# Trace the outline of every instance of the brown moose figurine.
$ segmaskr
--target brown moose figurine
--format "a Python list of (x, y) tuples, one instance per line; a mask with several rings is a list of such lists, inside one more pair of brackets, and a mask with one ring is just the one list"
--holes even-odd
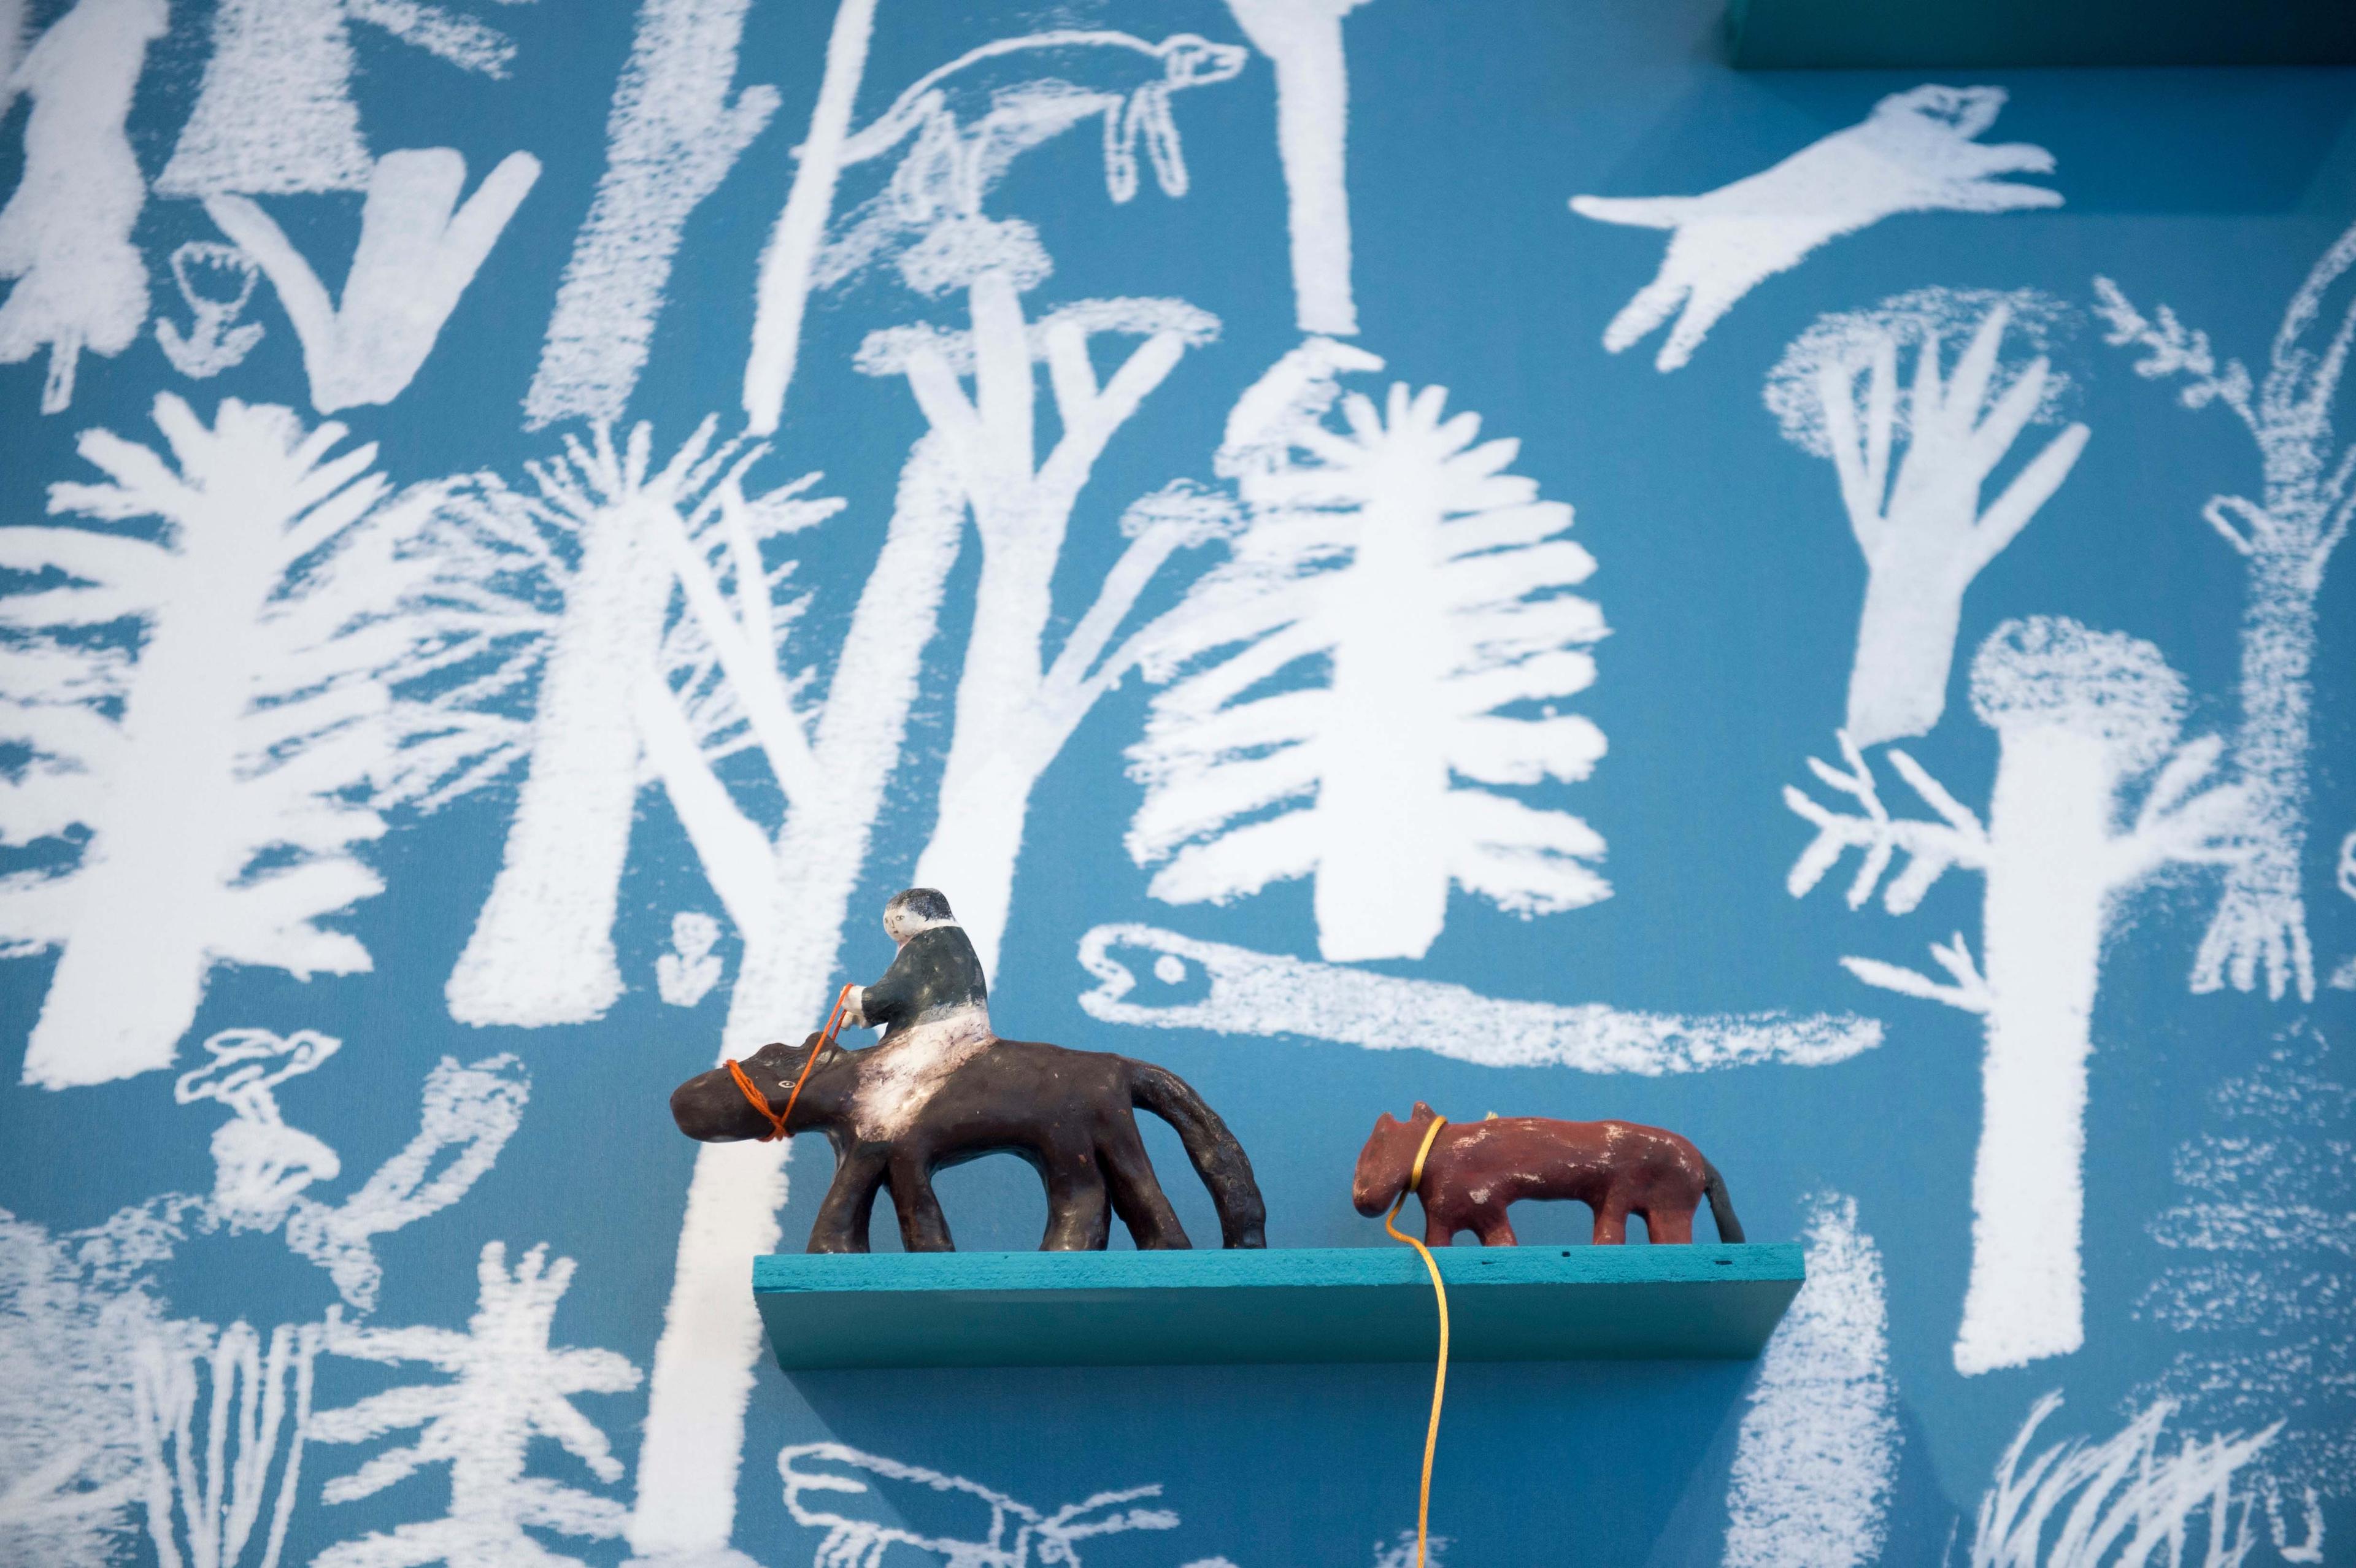
[[(1650, 1242), (1690, 1243), (1696, 1209), (1707, 1198), (1721, 1243), (1741, 1243), (1745, 1237), (1720, 1175), (1688, 1139), (1665, 1129), (1622, 1121), (1574, 1122), (1535, 1117), (1496, 1118), (1461, 1124), (1448, 1122), (1421, 1101), (1404, 1123), (1384, 1113), (1362, 1150), (1354, 1176), (1353, 1199), (1360, 1214), (1381, 1215), (1413, 1186), (1426, 1215), (1425, 1243), (1433, 1248), (1448, 1246), (1458, 1231), (1472, 1231), (1485, 1246), (1517, 1244), (1506, 1211), (1523, 1199), (1578, 1200), (1592, 1207), (1594, 1243), (1624, 1243), (1629, 1214), (1643, 1215)], [(1413, 1179), (1415, 1161), (1431, 1136), (1419, 1181)]]

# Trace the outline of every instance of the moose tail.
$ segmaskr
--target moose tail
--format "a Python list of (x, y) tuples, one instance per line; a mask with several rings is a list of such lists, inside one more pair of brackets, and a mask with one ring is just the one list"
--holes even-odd
[(1152, 1064), (1131, 1061), (1129, 1065), (1132, 1104), (1165, 1120), (1177, 1132), (1190, 1159), (1211, 1196), (1220, 1218), (1224, 1248), (1265, 1248), (1265, 1205), (1245, 1151), (1217, 1115), (1189, 1085), (1167, 1071)]
[(1720, 1241), (1729, 1243), (1740, 1243), (1745, 1241), (1744, 1230), (1736, 1215), (1724, 1180), (1716, 1168), (1704, 1158), (1705, 1191)]

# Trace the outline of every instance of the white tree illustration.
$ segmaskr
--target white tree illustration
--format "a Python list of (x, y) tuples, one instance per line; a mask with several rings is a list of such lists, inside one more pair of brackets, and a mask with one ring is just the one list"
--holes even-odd
[[(2076, 1350), (2083, 1341), (2081, 1251), (2087, 1064), (2103, 950), (2128, 891), (2174, 862), (2230, 862), (2244, 799), (2233, 787), (2201, 788), (2222, 749), (2212, 737), (2178, 747), (2184, 685), (2151, 644), (2043, 616), (2002, 624), (1981, 646), (1971, 671), (1974, 711), (1998, 734), (1999, 760), (1986, 824), (1902, 751), (1887, 752), (1888, 762), (1936, 815), (1931, 821), (1891, 816), (1860, 750), (1843, 737), (1844, 768), (1809, 760), (1817, 780), (1855, 805), (1842, 812), (1787, 785), (1785, 803), (1817, 830), (1787, 878), (1793, 897), (1808, 893), (1850, 848), (1863, 852), (1847, 903), (1862, 906), (1901, 854), (1907, 859), (1882, 891), (1890, 913), (1906, 914), (1951, 868), (1982, 874), (1984, 969), (1962, 934), (1931, 947), (1945, 980), (1871, 958), (1844, 957), (1843, 965), (1864, 983), (1972, 1012), (1984, 1019), (1983, 1122), (1974, 1170), (1972, 1264), (1954, 1363), (1966, 1376)], [(2129, 827), (2118, 829), (2133, 784), (2149, 775)]]
[(2344, 1497), (2356, 1488), (2356, 1344), (2344, 1330), (2347, 1304), (2356, 1294), (2356, 1150), (2344, 1136), (2356, 1108), (2356, 1091), (2334, 1074), (2325, 1040), (2303, 1028), (2211, 1094), (2211, 1128), (2178, 1145), (2171, 1163), (2181, 1198), (2146, 1223), (2149, 1235), (2175, 1256), (2136, 1299), (2136, 1316), (2179, 1334), (2187, 1346), (2136, 1397), (2175, 1401), (2190, 1416), (2213, 1425), (2282, 1424), (2265, 1463), (2269, 1478), (2297, 1493)]
[(1587, 718), (1554, 709), (1594, 678), (1589, 647), (1607, 631), (1594, 603), (1569, 591), (1593, 572), (1593, 558), (1567, 537), (1572, 509), (1539, 498), (1535, 482), (1508, 473), (1519, 443), (1480, 440), (1477, 415), (1443, 416), (1445, 389), (1393, 386), (1383, 406), (1355, 392), (1341, 400), (1339, 429), (1329, 421), (1337, 370), (1374, 368), (1372, 356), (1317, 339), (1279, 365), (1239, 402), (1218, 461), (1249, 510), (1226, 562), (1204, 575), (1143, 639), (1149, 675), (1166, 681), (1130, 760), (1147, 791), (1127, 840), (1140, 864), (1167, 860), (1151, 890), (1167, 901), (1226, 901), (1285, 879), (1313, 875), (1321, 953), (1333, 960), (1421, 956), (1442, 928), (1451, 885), (1524, 915), (1578, 908), (1610, 894), (1592, 867), (1605, 845), (1582, 819), (1495, 789), (1584, 779), (1606, 749), (1602, 732)]
[[(1080, 494), (1102, 449), (1192, 346), (1209, 340), (1216, 322), (1177, 300), (1084, 300), (1026, 322), (1019, 292), (1045, 274), (1046, 261), (1025, 224), (975, 219), (937, 231), (937, 248), (912, 252), (912, 259), (944, 265), (940, 286), (965, 285), (973, 329), (897, 328), (870, 336), (858, 365), (871, 374), (903, 374), (936, 434), (982, 545), (980, 577), (956, 697), (955, 724), (933, 829), (914, 871), (918, 883), (947, 889), (987, 971), (994, 972), (1033, 785), (1088, 711), (1133, 664), (1134, 645), (1112, 643), (1140, 595), (1173, 553), (1209, 535), (1205, 509), (1180, 497), (1132, 507), (1122, 522), (1130, 541), (1051, 659), (1044, 645), (1054, 613), (1053, 583)], [(1142, 338), (1100, 388), (1092, 367), (1089, 338), (1110, 333)], [(1059, 434), (1041, 453), (1034, 418), (1034, 365), (1046, 364)], [(969, 399), (960, 374), (975, 381)]]
[(646, 361), (676, 251), (690, 215), (713, 192), (775, 113), (780, 101), (776, 89), (763, 83), (733, 90), (743, 24), (751, 0), (641, 0), (631, 52), (616, 86), (607, 121), (607, 163), (558, 289), (537, 370), (524, 401), (527, 427), (535, 429), (574, 416), (606, 424), (619, 421)]
[(830, 513), (833, 504), (797, 503), (790, 486), (769, 508), (744, 500), (737, 482), (761, 451), (716, 441), (709, 420), (659, 469), (654, 466), (651, 427), (639, 425), (618, 448), (602, 427), (586, 441), (567, 437), (560, 458), (529, 465), (533, 489), (521, 492), (489, 475), (449, 493), (422, 542), (434, 573), (421, 607), (464, 632), (446, 652), (464, 678), (434, 698), (450, 723), (434, 738), (419, 737), (415, 760), (434, 799), (485, 784), (520, 762), (526, 769), (498, 874), (445, 989), (453, 1016), (466, 1023), (545, 1025), (598, 1018), (624, 990), (611, 934), (637, 797), (645, 782), (631, 695), (662, 676), (665, 625), (676, 595), (668, 531), (703, 527), (725, 496), (748, 527), (805, 526)]
[(450, 1375), (447, 1382), (403, 1385), (312, 1417), (307, 1432), (312, 1442), (349, 1445), (415, 1429), (415, 1442), (379, 1452), (352, 1473), (328, 1479), (321, 1497), (331, 1504), (366, 1498), (435, 1465), (448, 1467), (448, 1509), (444, 1516), (341, 1542), (313, 1559), (316, 1568), (410, 1568), (436, 1562), (457, 1568), (575, 1563), (524, 1533), (526, 1527), (595, 1540), (619, 1535), (626, 1512), (617, 1500), (528, 1474), (528, 1449), (535, 1438), (552, 1439), (609, 1485), (623, 1475), (604, 1432), (571, 1403), (579, 1393), (624, 1392), (637, 1386), (641, 1374), (627, 1360), (608, 1350), (551, 1347), (552, 1317), (576, 1268), (572, 1259), (547, 1260), (545, 1244), (530, 1249), (509, 1272), (503, 1243), (487, 1243), (477, 1262), (478, 1306), (464, 1332), (424, 1327), (393, 1329), (343, 1328), (331, 1334), (325, 1348), (333, 1355), (388, 1363), (421, 1361)]
[[(1053, 1563), (1080, 1568), (1077, 1541), (1130, 1531), (1175, 1529), (1180, 1518), (1167, 1509), (1127, 1507), (1162, 1493), (1159, 1484), (1102, 1492), (1050, 1511), (1033, 1507), (969, 1479), (861, 1451), (837, 1442), (787, 1445), (777, 1456), (787, 1509), (798, 1525), (826, 1531), (811, 1560), (819, 1568), (883, 1568), (893, 1548), (903, 1546), (932, 1555), (951, 1568), (1043, 1568)], [(915, 1494), (972, 1499), (959, 1513), (964, 1536), (930, 1535), (907, 1528), (892, 1495), (896, 1488), (893, 1482)]]
[(1601, 340), (1611, 353), (1627, 348), (1676, 315), (1655, 363), (1665, 373), (1687, 363), (1712, 326), (1759, 283), (1797, 265), (1820, 245), (1901, 213), (1933, 211), (1987, 213), (2060, 207), (2064, 198), (2055, 190), (1996, 178), (2006, 174), (2051, 172), (2055, 163), (2049, 151), (2030, 144), (1980, 144), (2008, 99), (2003, 88), (1924, 85), (1882, 98), (1862, 123), (1831, 133), (1763, 171), (1700, 195), (1638, 197), (1573, 197), (1571, 210), (1600, 222), (1667, 229), (1672, 234), (1659, 272), (1612, 319)]
[[(2002, 1456), (1977, 1511), (1969, 1559), (1970, 1568), (2138, 1568), (2163, 1561), (2172, 1568), (2238, 1568), (2258, 1543), (2259, 1498), (2244, 1473), (2276, 1435), (2275, 1425), (2250, 1435), (2179, 1436), (2172, 1448), (2162, 1445), (2174, 1406), (2162, 1401), (2137, 1412), (2117, 1433), (2097, 1444), (2075, 1437), (2027, 1456), (2038, 1429), (2062, 1402), (2058, 1391), (2039, 1400)], [(2287, 1561), (2319, 1561), (2294, 1547), (2283, 1554)]]
[(206, 197), (207, 214), (269, 276), (301, 343), (313, 406), (322, 413), (357, 405), (390, 402), (406, 388), (430, 354), (448, 317), (539, 176), (541, 165), (530, 153), (512, 153), (499, 162), (462, 205), (465, 160), (454, 148), (427, 148), (389, 153), (371, 167), (357, 244), (340, 295), (333, 297), (278, 224), (250, 197), (227, 193)]
[(2346, 537), (2356, 499), (2356, 443), (2341, 443), (2334, 431), (2334, 407), (2356, 331), (2356, 297), (2348, 301), (2322, 336), (2324, 299), (2356, 266), (2356, 227), (2350, 228), (2316, 261), (2284, 311), (2261, 381), (2237, 359), (2218, 360), (2205, 333), (2186, 327), (2164, 304), (2147, 320), (2110, 279), (2096, 278), (2097, 312), (2110, 325), (2105, 341), (2142, 351), (2134, 369), (2147, 379), (2181, 379), (2179, 399), (2190, 409), (2222, 402), (2247, 426), (2258, 450), (2263, 487), (2257, 502), (2237, 495), (2212, 496), (2201, 516), (2246, 562), (2241, 647), (2241, 720), (2233, 752), (2235, 768), (2251, 798), (2253, 853), (2229, 873), (2222, 899), (2193, 964), (2192, 990), (2254, 989), (2262, 976), (2273, 998), (2295, 986), (2302, 999), (2312, 999), (2314, 978), (2302, 884), (2317, 602), (2329, 558)]
[[(405, 654), (409, 634), (383, 617), (411, 580), (394, 548), (413, 508), (388, 503), (371, 444), (329, 457), (346, 432), (332, 422), (308, 432), (290, 410), (224, 400), (211, 426), (169, 393), (154, 405), (171, 457), (102, 429), (83, 432), (79, 449), (105, 479), (52, 485), (49, 510), (107, 524), (15, 528), (0, 532), (0, 563), (49, 584), (1, 599), (0, 731), (33, 753), (25, 772), (0, 792), (0, 827), (13, 843), (84, 834), (78, 859), (59, 869), (19, 872), (0, 883), (0, 934), (16, 953), (62, 948), (24, 1064), (25, 1081), (53, 1087), (105, 1081), (169, 1065), (215, 963), (268, 965), (303, 976), (365, 971), (369, 956), (355, 938), (319, 923), (382, 886), (354, 849), (384, 830), (367, 797), (397, 742), (391, 695), (379, 675)], [(138, 651), (87, 632), (133, 624)]]
[(1806, 1282), (1766, 1348), (1741, 1421), (1730, 1477), (1724, 1568), (1855, 1568), (1879, 1560), (1900, 1449), (1895, 1382), (1889, 1366), (1889, 1317), (1881, 1256), (1874, 1239), (1858, 1226), (1856, 1200), (1844, 1195), (1820, 1192), (1807, 1199)]
[[(242, 1320), (218, 1331), (204, 1324), (175, 1324), (176, 1335), (142, 1339), (134, 1360), (136, 1424), (142, 1455), (141, 1499), (160, 1568), (276, 1568), (296, 1499), (313, 1389), (313, 1365), (325, 1337), (337, 1323), (332, 1314), (326, 1324), (279, 1325), (266, 1342)], [(256, 1542), (255, 1531), (267, 1518), (267, 1529)]]
[(23, 133), (24, 167), (16, 188), (0, 212), (0, 277), (17, 280), (0, 307), (0, 363), (20, 363), (46, 347), (49, 357), (40, 407), (45, 414), (62, 411), (70, 403), (80, 354), (118, 355), (136, 339), (149, 310), (146, 265), (131, 237), (147, 194), (125, 127), (149, 42), (165, 33), (169, 20), (165, 0), (80, 0), (48, 28), (7, 77), (6, 93), (29, 93), (33, 105)]
[(163, 196), (273, 195), (367, 188), (373, 169), (350, 89), (357, 64), (348, 24), (361, 21), (463, 69), (495, 78), (504, 75), (515, 50), (506, 36), (471, 17), (421, 0), (223, 0), (211, 16), (211, 47), (196, 104), (155, 187)]
[(133, 1390), (135, 1370), (130, 1348), (161, 1330), (161, 1311), (153, 1298), (136, 1286), (119, 1289), (92, 1286), (68, 1247), (36, 1225), (0, 1210), (0, 1561), (54, 1568), (99, 1568), (117, 1559), (142, 1480), (140, 1438)]
[[(2025, 291), (2012, 295), (1930, 288), (1891, 299), (1869, 311), (1825, 315), (1792, 344), (1768, 378), (1765, 397), (1789, 440), (1834, 464), (1852, 532), (1868, 565), (1868, 582), (1848, 689), (1846, 730), (1858, 748), (1931, 732), (1944, 711), (1964, 594), (1974, 578), (2026, 527), (2067, 475), (2088, 438), (2084, 423), (2069, 424), (2015, 472), (1995, 498), (1981, 503), (1989, 478), (2032, 421), (2050, 421), (2063, 382), (2041, 352), (2025, 365), (2003, 364), (1999, 352), (2008, 329), (2041, 349), (2060, 313), (2058, 303)], [(1957, 337), (1966, 343), (1943, 375), (1942, 350)], [(1901, 357), (1911, 348), (1915, 361), (1906, 390), (1900, 389)]]

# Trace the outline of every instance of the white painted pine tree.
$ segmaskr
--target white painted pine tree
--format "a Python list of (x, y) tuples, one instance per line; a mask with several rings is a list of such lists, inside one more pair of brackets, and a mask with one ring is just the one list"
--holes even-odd
[[(1879, 960), (1847, 956), (1842, 965), (1866, 984), (1968, 1011), (1984, 1019), (1983, 1123), (1973, 1177), (1973, 1263), (1953, 1360), (1965, 1376), (2071, 1352), (2083, 1342), (2081, 1256), (2088, 1061), (2103, 953), (2130, 891), (2172, 864), (2231, 862), (2244, 801), (2236, 788), (2201, 788), (2222, 748), (2214, 738), (2179, 746), (2184, 684), (2152, 645), (2056, 617), (2003, 623), (1979, 648), (1971, 675), (1974, 710), (1999, 737), (1998, 766), (1986, 823), (1901, 750), (1884, 755), (1935, 816), (1928, 820), (1891, 816), (1861, 752), (1843, 736), (1845, 769), (1809, 760), (1819, 783), (1855, 804), (1842, 812), (1787, 786), (1785, 803), (1817, 829), (1786, 880), (1793, 897), (1807, 894), (1851, 848), (1863, 854), (1847, 901), (1857, 909), (1880, 887), (1888, 912), (1906, 914), (1950, 869), (1983, 875), (1982, 965), (1961, 933), (1930, 949), (1945, 980)], [(1908, 862), (1882, 885), (1901, 853)]]
[(23, 134), (24, 165), (18, 186), (0, 212), (0, 278), (17, 279), (0, 308), (0, 363), (18, 363), (46, 347), (49, 357), (40, 409), (58, 413), (70, 403), (80, 354), (118, 355), (136, 339), (149, 307), (147, 270), (131, 237), (147, 194), (125, 127), (149, 43), (166, 31), (169, 18), (165, 0), (79, 0), (34, 43), (8, 78), (5, 95), (23, 91), (33, 100)]
[(576, 1563), (525, 1533), (527, 1527), (580, 1538), (607, 1540), (622, 1533), (626, 1510), (611, 1498), (529, 1474), (530, 1447), (536, 1439), (551, 1439), (608, 1485), (623, 1475), (603, 1430), (572, 1403), (582, 1393), (626, 1392), (641, 1381), (637, 1368), (613, 1351), (551, 1346), (552, 1318), (575, 1272), (573, 1259), (548, 1260), (545, 1245), (533, 1247), (509, 1270), (503, 1243), (487, 1243), (477, 1262), (478, 1305), (466, 1329), (343, 1328), (328, 1337), (328, 1354), (386, 1363), (422, 1362), (449, 1375), (448, 1381), (406, 1384), (312, 1417), (307, 1432), (311, 1442), (349, 1445), (413, 1429), (415, 1442), (380, 1451), (351, 1473), (328, 1479), (320, 1495), (330, 1505), (372, 1496), (433, 1466), (447, 1466), (448, 1509), (442, 1517), (340, 1542), (312, 1559), (316, 1568), (413, 1568), (429, 1563), (467, 1568)]
[[(169, 1065), (216, 963), (262, 965), (305, 976), (366, 971), (369, 955), (354, 937), (321, 923), (382, 887), (355, 851), (384, 830), (369, 798), (397, 744), (391, 697), (380, 674), (406, 654), (407, 632), (386, 619), (412, 571), (395, 552), (413, 508), (388, 503), (371, 444), (330, 456), (347, 432), (333, 422), (308, 431), (290, 410), (224, 400), (211, 426), (167, 393), (154, 407), (169, 455), (101, 429), (83, 432), (79, 450), (104, 478), (52, 485), (48, 509), (88, 521), (0, 530), (0, 565), (45, 577), (46, 585), (0, 600), (0, 623), (13, 634), (0, 655), (0, 731), (33, 752), (26, 772), (0, 791), (0, 829), (13, 844), (86, 834), (77, 859), (57, 869), (19, 872), (0, 885), (0, 934), (19, 955), (55, 946), (61, 953), (27, 1052), (24, 1080), (50, 1087), (102, 1082)], [(106, 627), (136, 627), (138, 645), (90, 636)]]
[(2303, 1001), (2314, 996), (2314, 966), (2303, 899), (2316, 605), (2329, 557), (2347, 536), (2356, 489), (2356, 443), (2341, 443), (2335, 431), (2334, 408), (2356, 333), (2356, 296), (2348, 297), (2324, 336), (2325, 300), (2356, 269), (2356, 227), (2350, 228), (2318, 260), (2286, 305), (2260, 380), (2237, 359), (2218, 360), (2205, 333), (2186, 326), (2163, 304), (2147, 320), (2108, 278), (2096, 278), (2097, 312), (2111, 326), (2105, 341), (2141, 351), (2134, 369), (2147, 379), (2180, 379), (2179, 400), (2190, 409), (2220, 402), (2244, 421), (2259, 451), (2261, 498), (2219, 494), (2206, 502), (2201, 516), (2246, 563), (2241, 642), (2241, 720), (2233, 748), (2233, 765), (2251, 799), (2252, 853), (2230, 871), (2214, 917), (2195, 957), (2190, 984), (2195, 993), (2265, 986), (2274, 998), (2295, 987)]
[[(2041, 352), (2024, 364), (2004, 362), (1999, 352), (2008, 331), (2041, 351), (2061, 314), (2061, 303), (2026, 290), (2010, 294), (1933, 288), (1898, 296), (1869, 311), (1826, 315), (1793, 343), (1767, 379), (1765, 398), (1789, 441), (1834, 463), (1851, 531), (1868, 564), (1868, 582), (1848, 688), (1846, 731), (1859, 748), (1932, 731), (1944, 711), (1964, 595), (1972, 581), (2025, 528), (2066, 477), (2089, 436), (2083, 423), (2071, 423), (2018, 467), (1992, 500), (1981, 501), (1992, 475), (2032, 422), (2051, 422), (2066, 383)], [(1904, 391), (1900, 387), (1901, 357), (1911, 350), (1914, 363)], [(1944, 368), (1947, 343), (1964, 345)]]
[(1333, 960), (1421, 956), (1442, 928), (1451, 886), (1526, 915), (1578, 908), (1610, 895), (1592, 866), (1605, 844), (1581, 818), (1499, 789), (1580, 781), (1605, 752), (1605, 737), (1590, 720), (1556, 709), (1594, 679), (1590, 646), (1607, 633), (1598, 607), (1570, 591), (1594, 571), (1592, 557), (1567, 537), (1572, 509), (1540, 498), (1534, 480), (1510, 474), (1518, 442), (1480, 439), (1477, 415), (1444, 416), (1445, 389), (1394, 385), (1383, 404), (1352, 392), (1331, 421), (1338, 370), (1376, 368), (1373, 357), (1315, 338), (1275, 367), (1237, 406), (1218, 463), (1249, 509), (1226, 561), (1203, 576), (1144, 638), (1149, 673), (1167, 681), (1130, 757), (1146, 792), (1127, 841), (1141, 864), (1165, 861), (1151, 890), (1170, 902), (1224, 901), (1282, 880), (1313, 876), (1321, 952)]

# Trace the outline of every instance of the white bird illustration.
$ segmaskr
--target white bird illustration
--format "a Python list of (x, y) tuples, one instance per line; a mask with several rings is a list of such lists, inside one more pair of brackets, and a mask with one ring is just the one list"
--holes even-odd
[(1759, 282), (1794, 266), (1823, 243), (1899, 213), (1922, 211), (1997, 212), (2062, 206), (2060, 191), (1994, 178), (2009, 173), (2051, 173), (2055, 160), (2047, 149), (2029, 144), (1979, 144), (1975, 139), (1990, 128), (2008, 97), (2001, 88), (1923, 85), (1880, 100), (1865, 121), (1825, 137), (1765, 170), (1702, 195), (1641, 197), (1573, 197), (1571, 210), (1597, 221), (1670, 229), (1673, 235), (1659, 273), (1610, 322), (1601, 341), (1614, 354), (1633, 345), (1683, 308), (1655, 361), (1664, 373), (1685, 366), (1714, 324)]

